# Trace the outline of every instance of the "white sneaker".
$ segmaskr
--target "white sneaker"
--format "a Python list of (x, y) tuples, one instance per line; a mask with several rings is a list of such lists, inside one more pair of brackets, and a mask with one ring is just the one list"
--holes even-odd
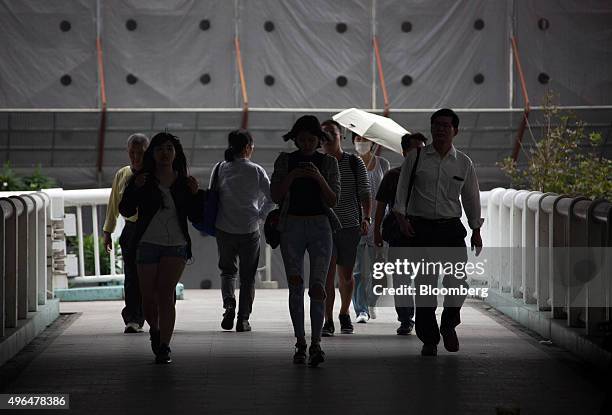
[(369, 317), (367, 313), (363, 312), (360, 312), (355, 321), (357, 323), (367, 323), (367, 322), (369, 319)]
[(374, 307), (369, 307), (369, 317), (372, 319), (376, 319), (377, 317), (377, 309), (374, 305)]
[(131, 333), (139, 333), (143, 332), (143, 328), (138, 325), (140, 324), (137, 323), (131, 322), (127, 324), (124, 330), (124, 333), (128, 334)]

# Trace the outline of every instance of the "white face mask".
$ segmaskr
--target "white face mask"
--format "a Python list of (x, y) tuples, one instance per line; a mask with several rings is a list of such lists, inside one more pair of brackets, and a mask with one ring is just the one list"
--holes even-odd
[(360, 154), (365, 154), (369, 152), (371, 148), (371, 143), (369, 142), (356, 142), (354, 143), (355, 147), (355, 150)]

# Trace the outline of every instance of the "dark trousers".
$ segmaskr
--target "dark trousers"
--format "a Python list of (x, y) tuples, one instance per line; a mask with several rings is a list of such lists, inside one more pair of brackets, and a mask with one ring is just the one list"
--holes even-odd
[[(411, 222), (415, 231), (415, 236), (411, 238), (409, 243), (410, 249), (416, 261), (422, 258), (429, 262), (452, 263), (465, 263), (467, 259), (467, 250), (464, 239), (467, 233), (459, 218), (445, 221), (433, 221), (416, 218), (412, 218)], [(416, 294), (415, 299), (417, 309), (415, 323), (417, 336), (425, 344), (438, 344), (440, 340), (440, 330), (453, 329), (460, 324), (460, 310), (466, 296), (445, 296), (443, 305), (444, 307), (439, 328), (436, 318), (437, 297), (433, 295), (420, 295), (420, 289), (422, 285), (436, 288), (438, 284), (438, 274), (423, 273), (416, 276), (415, 281)], [(468, 285), (464, 277), (460, 279), (452, 275), (444, 275), (442, 285), (446, 288), (457, 288)]]
[(142, 308), (142, 302), (136, 265), (136, 253), (131, 246), (131, 240), (134, 235), (136, 227), (134, 223), (126, 221), (123, 230), (119, 239), (119, 243), (121, 247), (124, 266), (124, 292), (125, 306), (121, 313), (125, 324), (132, 323), (137, 323), (141, 327), (144, 323), (144, 316)]
[(237, 315), (238, 319), (248, 320), (251, 313), (255, 294), (255, 287), (254, 283), (258, 265), (260, 253), (260, 235), (259, 231), (247, 234), (231, 234), (217, 229), (216, 234), (216, 238), (218, 249), (219, 260), (218, 265), (221, 272), (222, 286), (221, 288), (224, 308), (235, 307), (236, 303), (234, 291), (235, 290), (236, 276), (238, 273), (240, 281), (240, 290)]
[[(397, 295), (394, 296), (395, 308), (398, 319), (402, 324), (407, 324), (414, 325), (414, 317), (415, 311), (414, 302), (412, 296), (403, 296)], [(406, 248), (403, 248), (404, 245), (389, 243), (389, 249), (388, 262), (392, 263), (395, 262), (398, 253), (401, 257), (401, 252), (405, 252)], [(400, 276), (394, 274), (392, 277), (393, 287), (397, 289), (402, 285), (406, 283), (406, 277)]]

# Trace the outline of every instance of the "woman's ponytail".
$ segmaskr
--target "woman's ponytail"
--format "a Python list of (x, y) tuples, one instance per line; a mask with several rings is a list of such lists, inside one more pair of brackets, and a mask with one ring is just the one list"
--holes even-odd
[(234, 161), (236, 157), (242, 154), (247, 146), (253, 144), (253, 139), (250, 133), (245, 129), (239, 129), (230, 132), (228, 136), (228, 147), (225, 151), (224, 155), (225, 161), (229, 162)]

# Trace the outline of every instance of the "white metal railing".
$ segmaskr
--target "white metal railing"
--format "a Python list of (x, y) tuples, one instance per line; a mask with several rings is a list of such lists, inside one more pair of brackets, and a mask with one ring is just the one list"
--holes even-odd
[(42, 192), (0, 192), (0, 243), (2, 250), (0, 261), (0, 338), (5, 335), (5, 329), (18, 328), (19, 321), (27, 319), (29, 313), (37, 313), (39, 305), (45, 305), (48, 298), (53, 298), (53, 270), (61, 271), (61, 263), (54, 262), (54, 256), (57, 252), (56, 240), (58, 235), (54, 226), (53, 208), (49, 195)]
[[(70, 218), (64, 213), (75, 208), (76, 212), (74, 227), (74, 233), (77, 238), (78, 252), (77, 256), (78, 266), (78, 276), (70, 279), (73, 283), (86, 283), (105, 282), (109, 280), (123, 280), (124, 274), (116, 274), (117, 260), (114, 248), (110, 253), (110, 275), (101, 275), (99, 236), (102, 224), (98, 215), (97, 208), (108, 204), (111, 188), (103, 189), (62, 190), (54, 193), (51, 198), (62, 206), (66, 222), (65, 229), (71, 229)], [(83, 224), (84, 216), (82, 211), (86, 208), (91, 208), (91, 225), (94, 249), (94, 275), (87, 275), (85, 267), (84, 237)], [(259, 283), (264, 287), (273, 286), (271, 267), (271, 249), (267, 244), (264, 253), (265, 265), (257, 269), (261, 276)], [(116, 228), (111, 237), (114, 246), (120, 235), (125, 222), (119, 215)]]
[(491, 288), (510, 295), (524, 304), (533, 304), (541, 311), (550, 311), (553, 318), (564, 319), (569, 327), (584, 327), (586, 334), (600, 333), (599, 324), (612, 318), (612, 203), (604, 200), (591, 201), (583, 197), (576, 197), (531, 191), (498, 188), (491, 191), (488, 200), (485, 219), (489, 224), (485, 236), (492, 253), (486, 257), (490, 260), (489, 284)]

